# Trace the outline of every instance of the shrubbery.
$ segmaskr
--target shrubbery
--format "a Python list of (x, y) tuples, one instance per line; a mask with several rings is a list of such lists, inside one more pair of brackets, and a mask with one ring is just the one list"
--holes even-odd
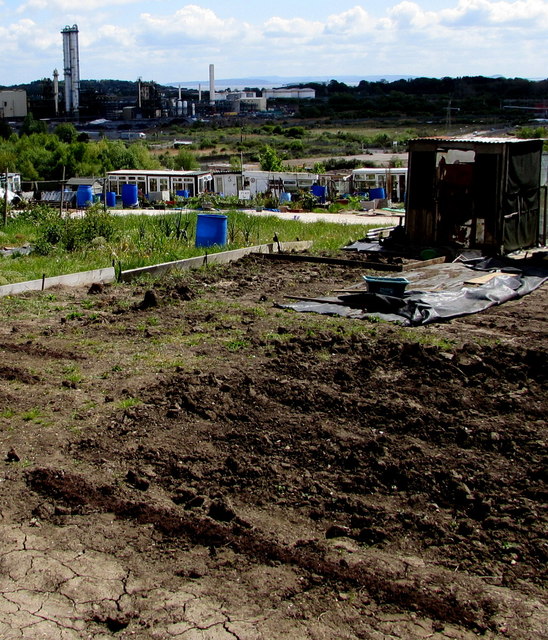
[(106, 241), (111, 240), (115, 234), (115, 226), (112, 214), (104, 210), (100, 203), (87, 208), (82, 218), (65, 218), (60, 216), (58, 211), (48, 207), (37, 207), (24, 214), (28, 217), (33, 217), (38, 225), (37, 239), (35, 245), (35, 251), (42, 255), (47, 255), (53, 251), (56, 246), (70, 252), (81, 249), (93, 244), (96, 239), (100, 238)]
[(160, 162), (142, 142), (127, 144), (120, 140), (102, 140), (95, 142), (82, 142), (79, 136), (75, 136), (76, 131), (73, 126), (62, 123), (56, 129), (59, 135), (35, 131), (31, 126), (29, 134), (18, 137), (14, 134), (7, 139), (0, 137), (0, 166), (22, 174), (23, 180), (58, 180), (74, 176), (99, 176), (108, 171), (122, 168), (129, 169), (156, 169), (161, 168)]

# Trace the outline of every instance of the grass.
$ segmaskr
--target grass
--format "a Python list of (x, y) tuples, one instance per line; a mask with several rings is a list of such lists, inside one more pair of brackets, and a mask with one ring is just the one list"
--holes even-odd
[(451, 351), (455, 348), (456, 342), (455, 340), (451, 340), (431, 333), (419, 332), (410, 329), (398, 328), (397, 331), (401, 339), (427, 346), (434, 346), (443, 351)]
[[(131, 215), (111, 217), (114, 228), (113, 236), (108, 242), (96, 244), (89, 242), (82, 248), (70, 252), (55, 246), (48, 255), (31, 254), (0, 258), (0, 285), (67, 274), (119, 265), (124, 270), (203, 255), (207, 250), (194, 246), (197, 212), (183, 213), (179, 212), (152, 216)], [(283, 242), (299, 240), (313, 241), (313, 251), (318, 252), (336, 250), (354, 240), (364, 237), (369, 227), (362, 225), (348, 225), (326, 222), (304, 223), (297, 220), (282, 220), (271, 215), (251, 216), (241, 211), (230, 211), (226, 213), (230, 232), (227, 246), (207, 248), (208, 253), (273, 242), (274, 234)], [(10, 219), (4, 230), (6, 245), (21, 246), (26, 243), (34, 243), (37, 239), (37, 223)], [(180, 216), (188, 223), (187, 237), (178, 237), (174, 230)]]
[(32, 408), (21, 415), (22, 419), (27, 422), (31, 421), (36, 422), (40, 422), (42, 417), (42, 411), (38, 408)]
[(242, 338), (237, 338), (227, 342), (225, 345), (229, 352), (236, 352), (247, 348), (251, 346), (250, 342)]
[(125, 398), (119, 401), (116, 406), (120, 409), (126, 409), (141, 405), (142, 404), (142, 400), (132, 397), (128, 397), (130, 398)]
[(81, 373), (78, 368), (73, 365), (69, 365), (64, 368), (64, 379), (69, 382), (77, 384), (83, 380), (83, 377)]

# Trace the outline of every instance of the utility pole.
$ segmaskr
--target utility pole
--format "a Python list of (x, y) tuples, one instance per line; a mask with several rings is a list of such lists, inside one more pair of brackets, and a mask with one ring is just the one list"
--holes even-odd
[(451, 99), (449, 99), (446, 115), (446, 130), (448, 134), (451, 126)]
[(65, 181), (65, 172), (66, 168), (63, 164), (63, 170), (61, 186), (60, 201), (60, 210), (59, 214), (61, 218), (63, 214), (64, 197)]
[(8, 168), (6, 168), (5, 170), (5, 174), (4, 197), (4, 203), (3, 222), (5, 228), (7, 226), (8, 212)]
[(449, 100), (446, 113), (446, 133), (450, 135), (450, 130), (452, 123), (452, 111), (460, 111), (460, 108), (455, 108), (451, 106), (452, 102), (452, 99), (449, 99)]

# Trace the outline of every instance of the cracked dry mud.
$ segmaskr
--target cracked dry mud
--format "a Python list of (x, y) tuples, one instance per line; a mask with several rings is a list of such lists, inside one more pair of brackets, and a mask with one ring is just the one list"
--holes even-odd
[(46, 639), (347, 640), (513, 638), (517, 640), (547, 637), (546, 548), (546, 286), (519, 301), (441, 325), (406, 330), (392, 325), (298, 314), (278, 308), (285, 295), (318, 296), (354, 283), (362, 273), (339, 266), (269, 263), (251, 257), (230, 266), (166, 277), (156, 282), (55, 291), (2, 299), (0, 404), (0, 638)]

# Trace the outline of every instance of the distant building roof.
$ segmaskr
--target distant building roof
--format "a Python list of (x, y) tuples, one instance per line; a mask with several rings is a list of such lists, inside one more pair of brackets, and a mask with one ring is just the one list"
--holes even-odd
[(102, 184), (102, 179), (94, 177), (73, 177), (66, 181), (66, 185), (71, 186), (92, 186), (97, 183)]
[(209, 171), (198, 170), (194, 171), (190, 170), (171, 170), (167, 169), (155, 170), (122, 169), (121, 169), (108, 172), (108, 176), (124, 176), (129, 174), (137, 176), (168, 176), (175, 177), (182, 176), (180, 177), (189, 176), (200, 176), (207, 175)]

